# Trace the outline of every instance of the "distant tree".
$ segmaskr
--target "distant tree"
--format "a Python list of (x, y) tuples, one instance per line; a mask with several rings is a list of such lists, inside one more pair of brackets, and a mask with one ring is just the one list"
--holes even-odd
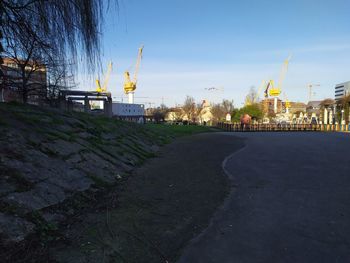
[(233, 121), (237, 122), (241, 119), (239, 118), (245, 114), (246, 114), (250, 115), (253, 119), (258, 120), (262, 119), (263, 117), (263, 112), (259, 104), (255, 103), (256, 104), (247, 105), (238, 110), (236, 114), (234, 115), (233, 120)]
[(193, 121), (198, 122), (202, 122), (201, 117), (202, 117), (201, 114), (202, 116), (203, 104), (201, 103), (197, 103), (195, 106), (193, 118)]
[(211, 111), (213, 118), (214, 121), (220, 121), (225, 119), (225, 115), (227, 112), (226, 113), (225, 109), (221, 103), (216, 103), (218, 104), (213, 104), (211, 108)]
[(157, 108), (153, 111), (153, 117), (156, 123), (160, 123), (165, 121), (165, 117), (167, 112), (168, 112), (168, 108), (165, 106), (167, 105), (161, 104), (161, 106)]
[(245, 114), (245, 113), (248, 114), (254, 119), (258, 120), (263, 118), (263, 113), (261, 109), (259, 104), (255, 103), (255, 104), (248, 105), (242, 108), (242, 113)]
[(222, 102), (222, 106), (225, 112), (225, 113), (229, 113), (232, 114), (232, 112), (234, 109), (234, 103), (232, 99), (231, 101), (229, 100), (224, 99)]
[(254, 86), (251, 86), (249, 92), (246, 96), (245, 101), (245, 105), (250, 105), (258, 103), (258, 95), (256, 90)]
[(326, 107), (326, 108), (333, 105), (335, 102), (333, 99), (329, 98), (326, 99), (325, 98), (322, 102), (321, 100), (320, 106), (324, 108)]
[(232, 115), (234, 108), (233, 100), (229, 101), (231, 100), (224, 99), (221, 103), (213, 104), (211, 108), (211, 112), (213, 117), (213, 120), (216, 121), (225, 120), (226, 114), (228, 113)]
[(187, 115), (188, 120), (189, 122), (193, 121), (193, 120), (195, 116), (196, 110), (196, 104), (194, 98), (190, 96), (186, 96), (186, 98), (182, 107), (183, 110), (185, 115)]

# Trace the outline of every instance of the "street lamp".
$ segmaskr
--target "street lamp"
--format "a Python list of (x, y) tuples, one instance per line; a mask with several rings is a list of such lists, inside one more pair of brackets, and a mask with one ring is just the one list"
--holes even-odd
[(341, 112), (341, 124), (344, 125), (345, 124), (344, 115), (344, 109), (342, 109)]

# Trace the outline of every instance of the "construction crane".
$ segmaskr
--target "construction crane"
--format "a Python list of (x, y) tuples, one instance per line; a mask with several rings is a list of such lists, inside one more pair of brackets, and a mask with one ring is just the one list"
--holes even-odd
[(277, 113), (277, 98), (281, 93), (282, 85), (285, 78), (286, 74), (288, 70), (289, 62), (291, 58), (291, 55), (289, 55), (289, 57), (283, 63), (279, 78), (277, 85), (276, 87), (275, 84), (273, 80), (269, 80), (265, 90), (265, 98), (268, 98), (268, 96), (274, 97), (274, 112)]
[(125, 71), (124, 76), (125, 79), (124, 84), (124, 91), (128, 96), (128, 102), (130, 103), (134, 103), (134, 91), (136, 90), (137, 80), (137, 76), (138, 72), (142, 57), (143, 49), (143, 44), (138, 50), (138, 54), (134, 72), (134, 75), (132, 80), (130, 79), (130, 75), (129, 71)]
[(291, 54), (284, 62), (282, 66), (282, 67), (277, 85), (277, 87), (275, 87), (274, 80), (269, 80), (267, 87), (265, 91), (265, 97), (271, 96), (272, 97), (276, 97), (280, 95), (283, 82), (285, 78), (286, 74), (288, 70), (289, 62), (291, 58)]
[(311, 101), (313, 93), (312, 92), (312, 87), (318, 87), (321, 85), (319, 84), (310, 84), (308, 85), (309, 93), (309, 103)]
[(108, 84), (109, 82), (110, 74), (112, 70), (112, 63), (111, 61), (108, 65), (108, 66), (104, 81), (102, 87), (100, 84), (100, 80), (98, 79), (96, 79), (96, 91), (100, 93), (108, 91), (107, 90)]

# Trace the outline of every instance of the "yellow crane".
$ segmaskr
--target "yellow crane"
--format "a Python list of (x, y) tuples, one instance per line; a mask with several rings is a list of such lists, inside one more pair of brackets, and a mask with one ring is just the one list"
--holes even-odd
[(277, 87), (275, 87), (275, 84), (273, 80), (271, 80), (269, 81), (265, 90), (265, 97), (267, 98), (268, 96), (275, 97), (279, 96), (281, 94), (281, 90), (283, 82), (285, 78), (288, 68), (289, 62), (291, 58), (291, 54), (284, 62), (280, 73), (279, 80), (277, 84)]
[(107, 92), (108, 82), (109, 82), (110, 74), (112, 70), (112, 63), (111, 61), (108, 65), (107, 71), (105, 77), (105, 79), (103, 83), (103, 86), (100, 85), (100, 80), (98, 79), (96, 79), (96, 91), (100, 93), (105, 92)]
[(137, 76), (139, 69), (142, 57), (143, 49), (143, 44), (138, 50), (138, 54), (134, 72), (134, 75), (132, 80), (130, 79), (130, 75), (129, 71), (125, 71), (124, 76), (124, 92), (129, 95), (129, 103), (133, 103), (133, 94), (136, 89), (137, 81)]

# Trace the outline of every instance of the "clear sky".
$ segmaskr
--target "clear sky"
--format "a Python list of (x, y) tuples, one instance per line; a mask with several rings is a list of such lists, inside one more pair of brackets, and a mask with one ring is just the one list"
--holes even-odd
[[(106, 69), (108, 61), (112, 61), (114, 65), (108, 88), (112, 93), (116, 100), (121, 100), (122, 95), (123, 72), (127, 69), (133, 70), (139, 45), (144, 44), (144, 53), (139, 74), (135, 101), (141, 103), (153, 102), (158, 105), (163, 101), (168, 106), (182, 103), (186, 95), (192, 95), (198, 102), (204, 99), (217, 102), (224, 98), (234, 100), (236, 107), (241, 107), (245, 96), (252, 85), (258, 89), (263, 80), (273, 79), (277, 82), (283, 61), (292, 53), (292, 57), (282, 90), (289, 100), (306, 102), (308, 97), (307, 84), (313, 83), (322, 85), (314, 89), (315, 93), (313, 99), (333, 98), (335, 84), (350, 80), (350, 0), (294, 0), (290, 1), (272, 0), (146, 0), (119, 0), (119, 12), (111, 11), (106, 15), (103, 36), (103, 62)], [(94, 80), (85, 76), (79, 76), (80, 89), (94, 89)], [(204, 89), (212, 87), (222, 88), (222, 91), (210, 92)]]

